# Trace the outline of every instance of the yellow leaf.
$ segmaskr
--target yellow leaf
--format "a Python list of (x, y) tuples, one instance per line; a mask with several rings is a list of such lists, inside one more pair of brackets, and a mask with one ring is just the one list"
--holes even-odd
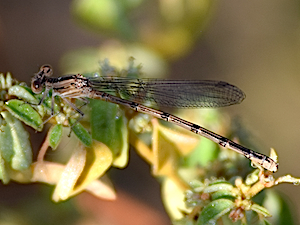
[(192, 151), (194, 150), (197, 145), (198, 145), (200, 140), (199, 136), (196, 135), (183, 129), (171, 129), (166, 127), (159, 124), (158, 124), (160, 132), (166, 137), (175, 145), (177, 149), (183, 156), (187, 155)]
[[(113, 157), (111, 150), (105, 145), (102, 143), (96, 141), (95, 140), (90, 148), (86, 148), (88, 153), (87, 156), (87, 165), (78, 183), (79, 183), (71, 195), (74, 195), (82, 191), (92, 182), (102, 176), (108, 170), (112, 163)], [(106, 197), (104, 196), (100, 196), (104, 198)]]
[(52, 197), (54, 201), (66, 200), (68, 198), (73, 194), (73, 189), (84, 168), (86, 161), (86, 150), (83, 146), (76, 149), (74, 149), (73, 153), (69, 161), (63, 171), (57, 184)]
[(164, 205), (168, 214), (172, 219), (173, 220), (177, 220), (182, 218), (183, 216), (182, 212), (190, 212), (191, 210), (186, 207), (184, 199), (185, 196), (184, 193), (185, 190), (181, 188), (175, 183), (170, 179), (167, 178), (163, 180), (162, 185), (162, 197)]
[(57, 186), (56, 187), (52, 199), (55, 201), (65, 200), (72, 196), (77, 194), (85, 190), (101, 198), (109, 200), (113, 200), (116, 198), (115, 193), (109, 182), (106, 180), (101, 181), (97, 179), (102, 176), (111, 165), (112, 161), (112, 154), (106, 145), (99, 142), (94, 141), (91, 147), (89, 148), (82, 146), (75, 149), (69, 161), (66, 166), (56, 163), (48, 162), (44, 161), (33, 164), (32, 168), (33, 172), (32, 182), (43, 182)]
[(184, 134), (180, 132), (171, 130), (160, 125), (156, 119), (152, 120), (153, 128), (153, 140), (152, 145), (154, 158), (153, 163), (153, 175), (163, 175), (172, 176), (177, 173), (178, 167), (178, 161), (182, 156), (187, 154), (194, 149), (199, 141), (199, 139), (195, 137)]

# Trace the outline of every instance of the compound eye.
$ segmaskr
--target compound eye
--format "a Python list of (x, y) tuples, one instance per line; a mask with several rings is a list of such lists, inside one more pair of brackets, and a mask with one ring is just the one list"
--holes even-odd
[(43, 65), (42, 67), (41, 65), (40, 71), (46, 76), (51, 76), (53, 72), (52, 67), (49, 65)]
[(43, 88), (43, 87), (40, 81), (38, 80), (36, 80), (32, 82), (31, 87), (32, 91), (36, 94), (38, 94), (42, 92)]

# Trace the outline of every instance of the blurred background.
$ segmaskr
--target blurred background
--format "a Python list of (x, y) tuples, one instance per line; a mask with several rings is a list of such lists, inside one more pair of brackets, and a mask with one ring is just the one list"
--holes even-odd
[[(135, 57), (138, 64), (142, 63), (146, 77), (164, 76), (171, 79), (205, 79), (222, 80), (234, 84), (243, 90), (247, 97), (242, 104), (221, 109), (232, 117), (239, 118), (262, 148), (265, 154), (269, 154), (270, 147), (275, 148), (279, 156), (280, 167), (276, 176), (290, 174), (300, 178), (300, 157), (298, 141), (300, 134), (300, 97), (300, 8), (299, 1), (260, 0), (246, 1), (233, 0), (221, 1), (201, 1), (198, 12), (196, 7), (189, 17), (181, 13), (179, 1), (124, 1), (124, 10), (114, 11), (108, 1), (98, 1), (103, 3), (98, 15), (104, 24), (89, 23), (87, 5), (97, 1), (69, 1), (45, 1), (41, 0), (19, 1), (15, 0), (7, 1), (0, 0), (0, 72), (10, 71), (14, 77), (29, 84), (31, 78), (41, 65), (47, 63), (53, 66), (57, 76), (72, 72), (84, 72), (84, 67), (78, 65), (78, 61), (86, 60), (87, 69), (97, 65), (97, 59), (110, 58), (112, 66), (119, 61), (112, 59), (117, 53)], [(136, 201), (151, 211), (150, 218), (158, 218), (161, 224), (170, 224), (161, 202), (159, 185), (149, 173), (149, 166), (131, 150), (129, 167), (117, 172), (115, 184), (120, 196)], [(3, 187), (1, 183), (0, 200), (8, 213), (10, 207), (21, 207), (21, 201), (31, 201), (29, 195), (43, 195), (44, 191), (51, 196), (51, 188), (40, 191), (42, 184), (22, 185), (12, 183)], [(73, 199), (76, 203), (79, 210), (89, 214), (98, 207), (112, 210), (108, 214), (115, 211), (122, 212), (122, 202), (111, 207), (104, 204), (102, 200), (94, 199), (89, 194), (82, 194)], [(300, 214), (300, 190), (298, 186), (283, 184), (274, 189), (288, 196), (296, 213)], [(124, 219), (110, 224), (125, 224), (125, 217), (131, 217), (129, 213), (120, 217)], [(34, 216), (41, 216), (38, 212), (49, 210), (46, 206), (38, 209)], [(40, 142), (36, 141), (33, 146), (37, 151)], [(57, 204), (62, 209), (69, 202)], [(41, 139), (44, 135), (31, 133)], [(93, 202), (94, 207), (89, 206), (88, 201)], [(118, 12), (119, 17), (112, 22)], [(150, 220), (150, 224), (160, 224)], [(55, 203), (48, 203), (54, 208)], [(83, 21), (90, 26), (84, 25)], [(136, 180), (140, 181), (137, 186)]]

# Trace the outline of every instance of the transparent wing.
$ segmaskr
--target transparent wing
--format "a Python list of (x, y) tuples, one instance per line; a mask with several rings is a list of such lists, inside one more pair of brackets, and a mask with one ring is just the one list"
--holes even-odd
[(96, 78), (90, 78), (90, 84), (94, 89), (105, 92), (113, 91), (117, 91), (122, 98), (141, 103), (149, 102), (150, 103), (154, 103), (160, 106), (184, 108), (215, 107), (222, 107), (240, 103), (245, 97), (244, 92), (237, 87), (228, 83), (222, 81), (204, 80), (172, 80), (150, 79), (132, 79), (116, 77), (98, 77)]

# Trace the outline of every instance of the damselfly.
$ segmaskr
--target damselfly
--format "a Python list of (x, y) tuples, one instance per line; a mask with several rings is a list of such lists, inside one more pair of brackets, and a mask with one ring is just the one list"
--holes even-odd
[[(51, 89), (52, 91), (52, 106), (54, 103), (54, 96), (59, 96), (78, 112), (83, 116), (84, 114), (73, 104), (66, 98), (76, 98), (80, 99), (89, 98), (98, 99), (117, 104), (127, 107), (135, 111), (145, 113), (157, 118), (170, 122), (209, 139), (223, 147), (230, 149), (246, 157), (256, 164), (272, 172), (276, 172), (278, 168), (278, 163), (271, 158), (263, 154), (254, 151), (236, 143), (222, 136), (197, 125), (165, 112), (148, 107), (142, 104), (143, 102), (155, 103), (161, 106), (188, 108), (205, 107), (222, 107), (240, 103), (245, 98), (245, 94), (237, 87), (222, 81), (200, 80), (171, 80), (149, 79), (133, 79), (117, 77), (85, 77), (79, 74), (66, 76), (55, 78), (51, 77), (52, 73), (52, 68), (48, 65), (43, 65), (37, 74), (33, 77), (31, 85), (32, 91), (37, 94), (40, 93), (45, 89), (43, 96), (40, 101), (41, 104)], [(116, 91), (123, 97), (118, 97), (111, 94), (111, 91)]]

